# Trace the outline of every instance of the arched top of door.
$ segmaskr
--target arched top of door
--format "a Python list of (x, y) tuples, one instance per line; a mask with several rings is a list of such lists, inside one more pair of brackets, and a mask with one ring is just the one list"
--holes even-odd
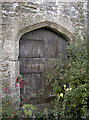
[(49, 21), (41, 21), (43, 22), (39, 22), (35, 24), (31, 25), (25, 27), (19, 31), (17, 36), (19, 37), (19, 40), (21, 36), (28, 32), (30, 32), (37, 29), (41, 28), (46, 27), (52, 30), (53, 31), (54, 31), (66, 38), (68, 41), (72, 41), (73, 39), (73, 33), (69, 31), (59, 24)]

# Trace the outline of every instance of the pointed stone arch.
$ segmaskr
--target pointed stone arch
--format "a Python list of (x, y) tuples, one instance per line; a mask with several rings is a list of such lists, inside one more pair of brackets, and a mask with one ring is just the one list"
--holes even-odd
[(39, 22), (35, 24), (27, 26), (22, 29), (18, 32), (17, 36), (20, 37), (24, 34), (31, 31), (44, 27), (47, 27), (60, 34), (66, 38), (68, 40), (73, 40), (73, 33), (68, 30), (64, 27), (57, 23), (50, 21), (41, 21), (43, 22)]

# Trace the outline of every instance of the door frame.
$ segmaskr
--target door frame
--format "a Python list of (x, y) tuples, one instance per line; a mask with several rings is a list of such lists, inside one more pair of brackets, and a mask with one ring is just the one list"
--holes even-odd
[[(70, 32), (68, 29), (66, 29), (62, 26), (61, 25), (51, 21), (42, 21), (40, 22), (39, 22), (35, 24), (27, 26), (26, 26), (22, 29), (18, 31), (15, 37), (15, 43), (14, 41), (15, 45), (15, 69), (14, 67), (15, 71), (15, 77), (14, 75), (15, 79), (14, 77), (15, 80), (17, 78), (19, 73), (20, 73), (19, 70), (19, 59), (18, 61), (19, 53), (19, 41), (22, 35), (28, 32), (30, 32), (43, 27), (47, 27), (51, 29), (51, 30), (56, 32), (57, 33), (61, 35), (65, 38), (66, 38), (66, 40), (70, 41), (68, 42), (73, 41), (74, 38), (73, 31)], [(15, 93), (17, 93), (18, 97), (18, 103), (20, 103), (20, 88), (17, 89), (13, 88), (15, 89)]]

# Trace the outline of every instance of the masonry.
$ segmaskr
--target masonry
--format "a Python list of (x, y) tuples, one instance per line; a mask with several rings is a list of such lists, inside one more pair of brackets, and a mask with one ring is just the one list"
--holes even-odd
[[(1, 3), (2, 7), (2, 38), (0, 41), (0, 49), (2, 48), (0, 56), (0, 59), (2, 66), (0, 70), (0, 79), (3, 80), (3, 84), (7, 79), (8, 81), (8, 85), (10, 88), (11, 94), (14, 99), (12, 100), (18, 99), (19, 102), (20, 98), (20, 88), (15, 88), (15, 80), (18, 76), (19, 72), (19, 62), (18, 58), (19, 54), (19, 41), (22, 35), (28, 32), (44, 27), (48, 27), (58, 33), (65, 37), (67, 40), (72, 41), (75, 35), (76, 28), (78, 27), (82, 29), (86, 28), (86, 21), (87, 1), (79, 2), (62, 2), (57, 0), (53, 0), (53, 2), (51, 2), (44, 0), (43, 1), (39, 0), (36, 1), (30, 0), (30, 2), (3, 2)], [(82, 32), (80, 31), (78, 31), (81, 36), (82, 40), (83, 39)]]

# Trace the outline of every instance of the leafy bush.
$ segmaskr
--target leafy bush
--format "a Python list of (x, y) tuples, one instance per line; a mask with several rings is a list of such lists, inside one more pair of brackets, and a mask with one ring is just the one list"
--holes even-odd
[(78, 34), (76, 38), (73, 42), (72, 40), (67, 47), (66, 52), (67, 50), (67, 57), (66, 61), (62, 59), (61, 60), (59, 59), (54, 60), (51, 64), (53, 67), (53, 68), (51, 71), (47, 69), (46, 75), (47, 77), (47, 86), (49, 83), (53, 87), (54, 93), (56, 96), (55, 103), (56, 101), (56, 107), (55, 112), (57, 108), (57, 113), (59, 113), (62, 119), (63, 118), (84, 118), (82, 117), (86, 118), (88, 115), (88, 99), (89, 93), (88, 95), (89, 89), (89, 84), (88, 67), (88, 63), (87, 54), (88, 56), (87, 49), (87, 44), (86, 40), (81, 40), (81, 38)]

